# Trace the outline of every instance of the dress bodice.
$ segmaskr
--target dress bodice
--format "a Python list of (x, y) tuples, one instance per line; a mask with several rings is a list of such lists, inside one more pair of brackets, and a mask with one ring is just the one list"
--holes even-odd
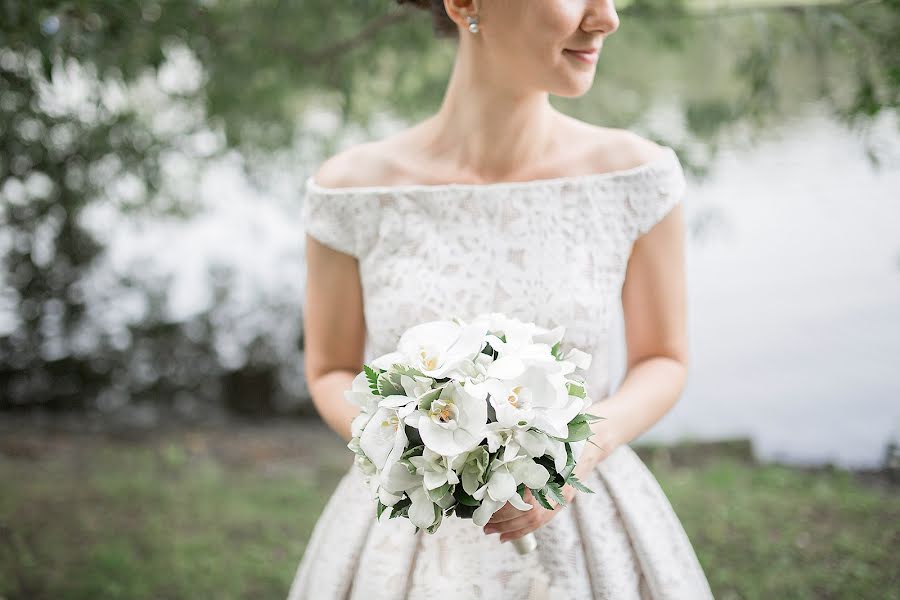
[(321, 242), (358, 260), (367, 333), (365, 361), (394, 350), (402, 331), (420, 322), (457, 316), (467, 319), (483, 312), (499, 312), (546, 327), (565, 326), (562, 348), (577, 347), (593, 355), (592, 365), (585, 375), (592, 401), (604, 398), (609, 392), (608, 339), (611, 315), (619, 299), (633, 242), (664, 217), (682, 197), (687, 183), (675, 150), (664, 145), (664, 154), (637, 167), (609, 172), (528, 181), (479, 184), (406, 185), (329, 188), (318, 185), (311, 176), (306, 179), (305, 199), (302, 211), (306, 232)]

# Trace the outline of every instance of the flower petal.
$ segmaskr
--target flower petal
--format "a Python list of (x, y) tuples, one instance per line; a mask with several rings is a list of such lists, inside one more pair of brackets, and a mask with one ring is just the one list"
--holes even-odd
[(506, 502), (494, 501), (489, 496), (485, 496), (480, 505), (474, 512), (472, 517), (473, 523), (481, 527), (487, 524), (493, 514), (499, 510)]
[(436, 518), (434, 504), (428, 496), (424, 488), (418, 487), (408, 491), (411, 502), (408, 512), (408, 516), (411, 522), (418, 527), (423, 528), (430, 527), (434, 522)]
[(494, 501), (506, 501), (511, 495), (516, 494), (516, 482), (514, 478), (505, 467), (501, 467), (492, 473), (488, 482), (488, 494)]

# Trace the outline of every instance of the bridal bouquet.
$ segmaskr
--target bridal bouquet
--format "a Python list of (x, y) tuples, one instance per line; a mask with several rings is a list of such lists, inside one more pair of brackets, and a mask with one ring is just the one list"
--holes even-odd
[[(563, 355), (559, 347), (564, 327), (549, 330), (495, 313), (486, 313), (466, 322), (459, 318), (421, 323), (403, 332), (397, 350), (373, 359), (356, 377), (344, 397), (362, 409), (352, 423), (352, 440), (348, 443), (377, 503), (376, 519), (388, 509), (390, 518), (406, 517), (419, 529), (434, 533), (444, 517), (454, 514), (483, 526), (506, 502), (523, 511), (533, 508), (524, 498), (526, 487), (543, 507), (553, 509), (552, 501), (565, 505), (562, 488), (567, 482), (580, 491), (594, 493), (575, 477), (573, 443), (587, 441), (592, 432), (588, 424), (600, 418), (583, 412), (588, 403), (584, 378), (574, 372), (588, 368), (592, 356), (574, 347)], [(513, 541), (520, 554), (537, 546), (532, 532)]]

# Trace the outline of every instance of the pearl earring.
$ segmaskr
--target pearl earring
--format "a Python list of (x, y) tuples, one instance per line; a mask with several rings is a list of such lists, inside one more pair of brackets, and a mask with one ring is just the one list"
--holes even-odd
[(469, 31), (473, 33), (477, 33), (479, 31), (478, 26), (478, 16), (467, 16), (468, 27)]

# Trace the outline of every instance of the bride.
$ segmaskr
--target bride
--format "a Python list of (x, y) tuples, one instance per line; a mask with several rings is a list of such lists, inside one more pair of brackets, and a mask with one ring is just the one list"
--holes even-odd
[[(360, 144), (325, 160), (306, 182), (303, 216), (307, 235), (307, 285), (304, 312), (306, 373), (313, 402), (324, 421), (347, 442), (358, 409), (343, 397), (365, 361), (394, 350), (401, 332), (419, 322), (496, 311), (546, 327), (564, 325), (568, 342), (594, 356), (586, 376), (593, 413), (605, 418), (592, 424), (595, 445), (584, 445), (575, 473), (594, 493), (563, 489), (569, 502), (546, 510), (527, 493), (532, 510), (523, 512), (506, 503), (483, 529), (464, 519), (449, 516), (432, 535), (402, 519), (375, 520), (375, 504), (356, 467), (347, 470), (317, 521), (290, 588), (289, 599), (424, 598), (494, 599), (583, 598), (700, 600), (713, 597), (703, 570), (678, 518), (656, 479), (628, 444), (670, 410), (685, 385), (687, 355), (682, 198), (687, 184), (675, 151), (625, 130), (593, 126), (562, 114), (550, 105), (549, 94), (576, 98), (590, 90), (602, 44), (620, 25), (612, 0), (418, 0), (415, 5), (432, 13), (435, 33), (457, 39), (457, 55), (441, 107), (431, 118), (384, 139)], [(607, 349), (610, 319), (621, 302), (627, 346), (627, 372), (618, 390), (610, 390)], [(538, 550), (521, 556), (507, 542), (533, 531)]]

